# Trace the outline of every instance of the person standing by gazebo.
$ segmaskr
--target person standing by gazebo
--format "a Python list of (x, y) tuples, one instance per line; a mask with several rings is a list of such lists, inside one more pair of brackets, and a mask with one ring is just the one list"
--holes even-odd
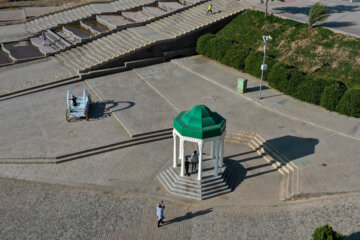
[(196, 173), (196, 171), (198, 160), (198, 156), (197, 151), (194, 151), (194, 152), (191, 156), (192, 169), (192, 173)]

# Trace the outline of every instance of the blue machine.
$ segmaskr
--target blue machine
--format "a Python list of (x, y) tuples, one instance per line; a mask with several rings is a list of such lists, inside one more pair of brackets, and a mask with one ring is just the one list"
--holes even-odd
[(83, 96), (82, 98), (78, 98), (74, 97), (71, 90), (67, 90), (67, 103), (66, 116), (66, 120), (69, 122), (71, 118), (78, 118), (85, 117), (87, 121), (88, 119), (89, 121), (89, 113), (91, 101), (91, 97), (85, 89), (83, 92)]

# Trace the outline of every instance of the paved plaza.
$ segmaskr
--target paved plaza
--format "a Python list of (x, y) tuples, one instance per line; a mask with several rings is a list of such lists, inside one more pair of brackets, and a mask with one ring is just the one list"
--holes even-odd
[[(360, 240), (360, 163), (360, 120), (344, 116), (295, 99), (272, 89), (265, 83), (262, 93), (263, 99), (259, 100), (259, 79), (225, 66), (203, 56), (183, 57), (144, 67), (100, 77), (91, 77), (79, 74), (76, 64), (91, 63), (103, 54), (109, 55), (109, 61), (115, 59), (114, 51), (119, 48), (100, 37), (87, 45), (92, 46), (70, 55), (65, 54), (81, 48), (84, 44), (60, 54), (36, 60), (1, 67), (0, 76), (0, 239), (247, 239), (310, 239), (315, 228), (327, 223), (351, 240)], [(205, 105), (226, 119), (227, 138), (225, 138), (224, 161), (235, 175), (231, 192), (201, 201), (170, 194), (165, 188), (158, 176), (165, 167), (173, 162), (173, 142), (171, 131), (174, 126), (174, 118), (180, 113), (201, 104)], [(179, 11), (168, 21), (163, 19), (130, 29), (125, 35), (128, 42), (141, 47), (154, 41), (168, 39), (168, 35), (177, 37), (200, 26), (209, 26), (221, 18), (249, 8), (264, 9), (259, 0), (214, 1), (214, 14), (202, 19), (194, 17), (207, 9), (208, 3), (202, 2), (186, 11)], [(322, 25), (337, 31), (360, 36), (360, 3), (336, 0), (325, 1), (332, 16)], [(269, 12), (303, 22), (307, 22), (308, 12), (316, 0), (285, 0), (269, 2)], [(70, 89), (78, 98), (86, 88), (92, 99), (89, 121), (78, 119), (67, 122), (65, 118), (66, 92)], [(30, 34), (21, 24), (0, 27), (0, 41), (18, 40)], [(267, 153), (253, 146), (244, 136), (255, 136), (273, 149), (275, 161), (269, 160)], [(167, 224), (157, 229), (156, 204), (161, 200), (165, 200)], [(204, 173), (213, 172), (208, 156), (211, 152), (210, 145), (205, 145), (203, 151), (205, 158)], [(248, 79), (248, 88), (245, 94), (237, 92), (237, 77)], [(118, 4), (119, 10), (145, 3), (150, 0), (128, 1), (128, 5)], [(184, 153), (188, 158), (194, 150), (194, 143), (184, 144)], [(57, 19), (56, 23), (84, 18), (73, 12), (69, 19)], [(100, 4), (101, 12), (114, 12), (117, 8), (109, 9), (110, 4)], [(140, 17), (139, 12), (127, 12), (128, 16)], [(60, 61), (58, 55), (66, 55), (68, 61)], [(114, 47), (112, 51), (105, 47), (107, 43)], [(111, 43), (115, 34), (108, 34)], [(76, 58), (87, 54), (89, 59)], [(197, 179), (195, 174), (188, 179)], [(165, 4), (180, 6), (171, 2)], [(157, 10), (144, 7), (149, 11)]]
[[(1, 158), (9, 161), (23, 159), (23, 164), (0, 164), (0, 185), (3, 196), (0, 211), (5, 220), (0, 223), (1, 235), (8, 239), (27, 237), (31, 239), (76, 239), (80, 238), (101, 239), (216, 239), (220, 238), (233, 239), (272, 239), (308, 239), (316, 226), (328, 223), (351, 239), (359, 238), (359, 165), (360, 122), (293, 99), (265, 86), (262, 101), (257, 98), (259, 80), (201, 56), (193, 56), (121, 73), (95, 78), (72, 84), (1, 101)], [(258, 134), (297, 166), (292, 200), (281, 201), (284, 176), (246, 144), (225, 142), (224, 160), (232, 163), (239, 175), (237, 186), (231, 193), (201, 201), (188, 199), (169, 194), (155, 176), (172, 158), (172, 139), (166, 139), (106, 152), (58, 164), (33, 164), (31, 160), (35, 158), (51, 158), (76, 151), (90, 149), (113, 143), (130, 140), (134, 136), (173, 128), (173, 118), (181, 111), (190, 109), (197, 104), (205, 104), (226, 118), (228, 131), (245, 131)], [(90, 121), (76, 120), (69, 123), (65, 121), (65, 95), (69, 88), (76, 95), (80, 95), (83, 89), (88, 89), (93, 101)], [(165, 200), (167, 207), (165, 212), (170, 224), (158, 230), (156, 226), (155, 205), (161, 199)], [(236, 92), (237, 77), (244, 77), (249, 80), (247, 93), (243, 94)], [(185, 155), (191, 154), (193, 145), (185, 145)], [(203, 152), (208, 155), (210, 150), (208, 145)], [(213, 231), (209, 231), (208, 226), (213, 226)]]

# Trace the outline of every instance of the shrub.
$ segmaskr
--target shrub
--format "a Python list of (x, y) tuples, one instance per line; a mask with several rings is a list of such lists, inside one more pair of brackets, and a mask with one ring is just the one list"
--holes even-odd
[(250, 53), (250, 49), (248, 49), (244, 47), (239, 44), (233, 44), (227, 51), (225, 55), (222, 60), (222, 63), (240, 70), (244, 70), (245, 66), (245, 60)]
[[(251, 52), (245, 61), (245, 71), (250, 74), (252, 75), (260, 78), (261, 76), (261, 68), (260, 68), (263, 61), (263, 53), (261, 52), (253, 51), (255, 52)], [(268, 56), (266, 56), (266, 63), (268, 66), (268, 70), (266, 71), (264, 71), (264, 79), (267, 79), (267, 75), (270, 70), (271, 70), (271, 66), (274, 64), (274, 60), (272, 57)]]
[(298, 99), (311, 103), (319, 105), (320, 101), (321, 95), (325, 87), (334, 83), (334, 81), (326, 80), (322, 78), (309, 76), (306, 76), (305, 80), (300, 83), (297, 88), (295, 95)]
[(215, 38), (215, 35), (211, 33), (208, 33), (203, 35), (197, 39), (196, 48), (196, 52), (203, 55), (207, 56), (208, 48), (208, 42), (213, 38)]
[(283, 92), (289, 95), (293, 95), (296, 93), (298, 85), (304, 81), (305, 79), (305, 78), (304, 74), (300, 71), (296, 69), (288, 69), (286, 73), (288, 77), (285, 81), (281, 83), (281, 86), (280, 86)]
[(346, 89), (345, 85), (339, 82), (337, 82), (333, 84), (326, 87), (325, 88), (321, 96), (320, 103), (321, 106), (333, 112), (340, 101), (346, 90)]
[(210, 39), (207, 44), (208, 56), (218, 61), (221, 61), (224, 56), (229, 48), (232, 46), (232, 41), (226, 38), (217, 36), (218, 37), (212, 38)]
[(360, 117), (360, 89), (348, 89), (343, 96), (340, 101), (336, 108), (336, 111), (342, 114), (355, 117)]
[(312, 235), (312, 240), (342, 240), (343, 238), (343, 236), (332, 229), (332, 227), (327, 224), (322, 226), (317, 227)]
[(271, 69), (268, 76), (268, 82), (270, 86), (279, 90), (282, 91), (281, 87), (281, 83), (285, 81), (287, 81), (288, 77), (288, 72), (287, 74), (288, 67), (286, 64), (279, 62), (275, 64)]

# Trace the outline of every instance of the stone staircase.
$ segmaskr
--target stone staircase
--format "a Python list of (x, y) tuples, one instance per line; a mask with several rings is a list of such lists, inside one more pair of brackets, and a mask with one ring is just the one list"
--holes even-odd
[(45, 33), (47, 40), (45, 46), (43, 43), (43, 39), (42, 41), (41, 36), (35, 37), (30, 39), (31, 43), (35, 46), (46, 56), (47, 56), (53, 53), (53, 52), (57, 52), (71, 47), (72, 42), (65, 37), (55, 33), (51, 30), (47, 30)]
[(229, 6), (229, 1), (223, 0), (218, 0), (216, 1), (211, 1), (215, 14), (211, 15), (206, 15), (207, 7), (209, 3), (204, 3), (197, 6), (188, 10), (165, 18), (159, 21), (145, 25), (160, 33), (165, 34), (171, 38), (176, 38), (186, 34), (193, 31), (200, 29), (218, 21), (238, 13), (245, 9), (239, 5), (232, 6), (231, 3)]
[(281, 199), (285, 200), (289, 199), (298, 193), (299, 189), (298, 182), (298, 172), (299, 170), (297, 165), (290, 161), (275, 148), (257, 133), (253, 133), (241, 131), (228, 131), (225, 140), (227, 142), (242, 144), (246, 144), (252, 149), (256, 151), (266, 162), (271, 164), (274, 169), (277, 169), (278, 172), (283, 175), (283, 179), (281, 189)]
[(83, 19), (88, 19), (92, 17), (97, 14), (112, 13), (121, 11), (154, 2), (154, 0), (119, 0), (114, 2), (106, 3), (94, 3), (88, 4), (70, 9), (66, 9), (62, 11), (54, 13), (34, 19), (25, 23), (25, 29), (30, 37), (40, 33), (46, 30), (51, 29), (67, 24), (76, 22)]
[(234, 184), (236, 183), (237, 174), (229, 170), (225, 167), (222, 168), (218, 176), (213, 176), (214, 171), (213, 168), (214, 160), (210, 160), (205, 157), (203, 164), (203, 174), (201, 182), (197, 180), (197, 174), (193, 174), (190, 176), (180, 177), (180, 167), (174, 168), (171, 166), (173, 162), (169, 161), (157, 175), (158, 179), (169, 193), (180, 196), (186, 198), (190, 198), (198, 200), (202, 200), (210, 198), (231, 192), (234, 188)]
[(149, 30), (167, 38), (155, 40), (148, 38), (146, 34), (142, 35), (138, 33), (132, 28), (116, 32), (69, 50), (56, 55), (56, 57), (66, 65), (77, 72), (82, 73), (98, 68), (106, 64), (117, 61), (127, 55), (140, 51), (144, 48), (154, 45), (160, 41), (168, 40), (173, 40), (185, 35), (205, 28), (218, 21), (232, 16), (245, 9), (238, 5), (234, 6), (228, 5), (228, 1), (223, 0), (212, 1), (214, 9), (219, 9), (217, 13), (212, 15), (206, 16), (207, 3), (198, 4), (183, 11), (161, 19), (146, 25)]

